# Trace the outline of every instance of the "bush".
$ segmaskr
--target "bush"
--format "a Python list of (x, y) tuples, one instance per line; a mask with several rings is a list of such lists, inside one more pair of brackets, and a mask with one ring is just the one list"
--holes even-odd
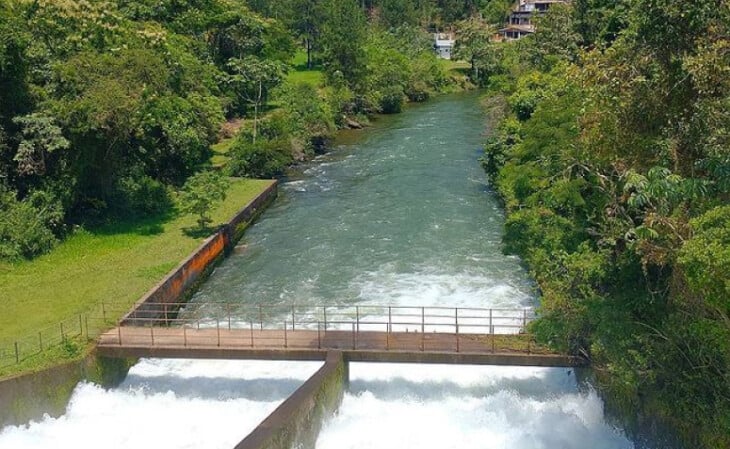
[(57, 240), (52, 230), (53, 226), (61, 221), (63, 213), (59, 204), (43, 193), (33, 194), (21, 202), (17, 200), (15, 193), (0, 187), (0, 258), (10, 260), (21, 258), (29, 258), (49, 251), (56, 244)]
[(138, 216), (150, 216), (159, 214), (168, 210), (173, 206), (172, 201), (168, 187), (151, 177), (142, 175), (143, 176), (127, 176), (118, 180), (116, 187), (116, 192), (114, 200), (114, 208), (115, 212), (127, 215), (131, 214)]
[(202, 230), (213, 220), (210, 217), (210, 212), (215, 204), (225, 200), (228, 187), (228, 180), (218, 172), (212, 171), (208, 171), (198, 173), (189, 178), (185, 184), (179, 196), (180, 209), (184, 213), (197, 215), (199, 228)]
[(271, 178), (282, 174), (286, 166), (294, 162), (290, 143), (287, 139), (279, 138), (273, 140), (259, 139), (255, 144), (241, 135), (234, 143), (230, 151), (232, 157), (229, 166), (229, 173), (233, 176), (238, 176), (260, 178)]

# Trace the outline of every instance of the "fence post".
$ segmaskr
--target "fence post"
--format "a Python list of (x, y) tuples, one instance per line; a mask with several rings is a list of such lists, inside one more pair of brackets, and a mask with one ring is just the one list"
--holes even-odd
[(353, 350), (355, 350), (357, 345), (356, 335), (355, 330), (355, 323), (352, 323), (352, 344)]
[(80, 313), (78, 317), (79, 320), (80, 336), (83, 336), (83, 325), (82, 316)]
[(456, 353), (460, 352), (459, 331), (458, 312), (458, 308), (455, 308), (455, 326), (456, 346)]
[(493, 321), (493, 311), (490, 307), (489, 312), (489, 331), (490, 335), (492, 335), (494, 334)]
[(295, 329), (295, 309), (293, 305), (292, 306), (291, 310), (292, 316), (292, 331), (296, 330)]
[(422, 334), (425, 333), (425, 307), (421, 307), (422, 317)]
[(356, 306), (356, 330), (359, 335), (359, 316), (360, 318), (359, 310), (359, 306)]
[(327, 307), (325, 306), (323, 306), (324, 327), (325, 334), (327, 330)]
[(231, 308), (229, 303), (227, 303), (226, 306), (226, 310), (228, 321), (228, 329), (230, 332), (231, 328)]
[(40, 351), (43, 351), (43, 345), (42, 332), (39, 331), (38, 333), (39, 339), (39, 343)]
[(388, 308), (388, 326), (389, 332), (392, 332), (392, 308), (390, 305)]
[(317, 327), (318, 345), (318, 349), (321, 349), (321, 335), (320, 328), (321, 324), (319, 320), (317, 322)]
[(117, 328), (118, 332), (118, 336), (119, 344), (121, 347), (122, 343), (121, 326), (118, 326)]
[(216, 317), (217, 338), (217, 346), (220, 347), (220, 341), (221, 343), (220, 334), (220, 321), (218, 317)]
[(253, 326), (253, 320), (250, 320), (250, 344), (252, 348), (254, 347), (254, 343)]
[(65, 342), (65, 337), (63, 323), (61, 321), (60, 325), (61, 339), (62, 342)]
[(183, 331), (184, 343), (184, 347), (187, 347), (187, 333), (186, 331), (187, 327), (184, 323), (183, 326)]
[(390, 340), (390, 323), (386, 323), (386, 350), (389, 351), (390, 349), (389, 338)]
[(15, 340), (14, 345), (15, 352), (16, 364), (20, 363), (19, 362), (19, 351), (18, 342), (16, 341)]
[(287, 323), (285, 319), (284, 324), (284, 348), (288, 348), (288, 344), (287, 327)]
[(424, 352), (425, 344), (425, 307), (421, 307), (422, 316), (421, 331), (421, 345), (420, 350)]
[(260, 326), (260, 330), (263, 330), (263, 315), (262, 306), (260, 303), (259, 308), (259, 316)]
[(86, 333), (87, 339), (90, 338), (89, 328), (88, 321), (88, 315), (85, 315), (84, 318), (86, 330)]
[(523, 308), (523, 317), (522, 330), (524, 333), (526, 329), (527, 313), (527, 309), (525, 308)]
[(154, 326), (152, 325), (150, 325), (150, 330), (151, 344), (154, 348), (155, 343), (154, 340)]

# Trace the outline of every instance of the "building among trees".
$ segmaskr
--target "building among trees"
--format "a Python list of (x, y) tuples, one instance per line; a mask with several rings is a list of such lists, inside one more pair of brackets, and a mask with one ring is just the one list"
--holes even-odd
[(510, 14), (507, 25), (498, 31), (502, 40), (516, 40), (535, 32), (534, 19), (535, 15), (543, 14), (548, 11), (551, 5), (557, 3), (568, 3), (570, 0), (519, 0), (516, 6)]
[(453, 35), (446, 33), (434, 33), (434, 48), (438, 56), (443, 59), (450, 60), (455, 43)]

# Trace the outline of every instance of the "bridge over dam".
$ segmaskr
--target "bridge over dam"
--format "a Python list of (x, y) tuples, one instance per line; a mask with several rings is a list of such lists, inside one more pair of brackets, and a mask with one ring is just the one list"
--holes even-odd
[(329, 350), (341, 352), (346, 362), (432, 363), (559, 367), (571, 367), (585, 365), (584, 359), (552, 352), (536, 344), (531, 335), (525, 333), (526, 325), (535, 317), (532, 309), (499, 309), (387, 306), (247, 306), (231, 303), (147, 303), (128, 313), (119, 326), (100, 335), (97, 348), (100, 356), (117, 357), (294, 360), (325, 360)]
[(236, 445), (234, 449), (290, 449), (294, 447), (314, 448), (322, 423), (338, 409), (349, 380), (349, 362), (381, 362), (500, 365), (552, 367), (577, 367), (585, 364), (583, 359), (551, 352), (537, 345), (526, 331), (526, 326), (535, 317), (532, 308), (510, 309), (344, 305), (332, 306), (246, 306), (239, 303), (155, 303), (145, 302), (127, 314), (117, 327), (100, 335), (97, 347), (99, 355), (110, 357), (192, 358), (324, 361), (322, 367), (281, 404), (249, 434)]

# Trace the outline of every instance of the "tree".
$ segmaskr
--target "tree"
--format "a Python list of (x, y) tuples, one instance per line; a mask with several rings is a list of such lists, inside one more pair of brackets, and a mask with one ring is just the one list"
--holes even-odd
[(70, 142), (62, 135), (61, 128), (56, 125), (54, 119), (40, 114), (35, 113), (26, 116), (14, 118), (14, 122), (22, 128), (21, 134), (22, 138), (14, 159), (18, 164), (18, 172), (22, 175), (45, 175), (47, 157), (55, 151), (69, 148)]
[(259, 108), (267, 101), (269, 91), (280, 84), (283, 80), (285, 72), (285, 66), (280, 62), (261, 59), (254, 57), (247, 57), (243, 59), (231, 58), (227, 65), (230, 74), (227, 78), (228, 83), (232, 86), (242, 103), (253, 105), (254, 109), (254, 123), (252, 141), (256, 144)]
[(214, 171), (204, 171), (190, 177), (183, 187), (179, 197), (180, 210), (184, 213), (189, 214), (194, 214), (198, 216), (197, 222), (201, 230), (204, 230), (208, 224), (212, 222), (210, 216), (210, 212), (215, 204), (225, 200), (229, 184), (228, 179), (223, 176), (218, 172)]
[[(496, 54), (491, 39), (495, 32), (495, 28), (476, 17), (472, 17), (459, 23), (454, 55), (457, 59), (461, 59), (470, 62), (473, 80), (479, 84), (481, 78), (486, 77), (496, 64)], [(480, 69), (484, 70), (480, 73)]]
[(336, 78), (338, 73), (342, 75), (352, 89), (356, 92), (362, 90), (364, 77), (366, 72), (366, 58), (363, 46), (367, 37), (367, 23), (363, 12), (355, 0), (327, 0), (326, 7), (326, 18), (322, 32), (323, 59), (325, 72), (330, 81)]
[(325, 12), (323, 0), (291, 0), (290, 10), (291, 14), (290, 22), (294, 32), (304, 40), (305, 47), (307, 54), (307, 68), (311, 69), (313, 65), (313, 52), (317, 49), (321, 32), (321, 28), (325, 18)]

